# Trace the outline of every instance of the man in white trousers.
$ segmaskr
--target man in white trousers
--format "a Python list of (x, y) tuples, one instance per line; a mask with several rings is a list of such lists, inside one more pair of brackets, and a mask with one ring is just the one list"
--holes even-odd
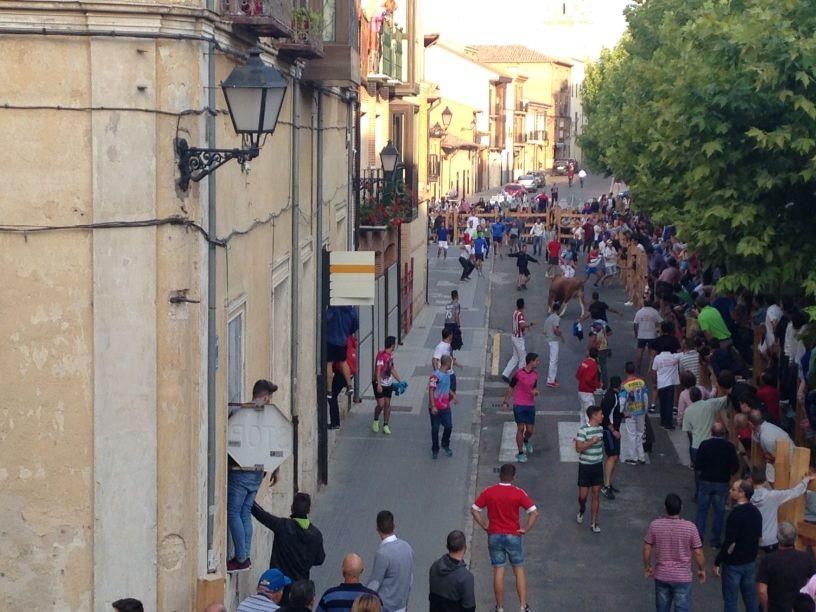
[(558, 362), (559, 356), (560, 342), (564, 342), (564, 337), (560, 328), (560, 320), (559, 312), (562, 305), (560, 301), (555, 301), (552, 306), (550, 314), (545, 321), (543, 334), (548, 342), (549, 352), (549, 362), (546, 386), (549, 388), (558, 388), (560, 384), (557, 379)]
[(626, 378), (622, 384), (620, 395), (620, 403), (625, 419), (623, 423), (623, 437), (621, 447), (621, 460), (630, 464), (645, 464), (645, 453), (643, 445), (646, 414), (648, 403), (648, 390), (645, 381), (636, 374), (636, 368), (634, 362), (628, 361), (625, 365)]
[(511, 339), (512, 347), (512, 355), (502, 373), (502, 379), (509, 384), (511, 375), (516, 368), (524, 366), (527, 353), (525, 343), (524, 334), (527, 328), (531, 327), (535, 324), (526, 320), (524, 312), (525, 305), (524, 299), (520, 298), (516, 300), (516, 309), (513, 314), (512, 323)]

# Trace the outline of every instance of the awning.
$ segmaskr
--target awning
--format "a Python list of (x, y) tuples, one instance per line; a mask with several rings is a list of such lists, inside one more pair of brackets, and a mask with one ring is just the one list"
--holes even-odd
[(482, 147), (478, 144), (451, 134), (446, 134), (441, 141), (441, 148), (451, 150), (463, 149), (464, 150), (478, 150)]

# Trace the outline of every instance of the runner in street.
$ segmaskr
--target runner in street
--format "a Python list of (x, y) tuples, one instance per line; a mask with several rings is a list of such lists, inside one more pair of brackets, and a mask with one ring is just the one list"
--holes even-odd
[(601, 424), (603, 420), (603, 413), (600, 407), (592, 406), (586, 409), (587, 422), (580, 426), (574, 441), (576, 450), (579, 454), (579, 466), (578, 479), (579, 495), (578, 499), (579, 507), (576, 519), (579, 524), (583, 522), (586, 509), (586, 502), (591, 489), (591, 529), (593, 533), (600, 533), (598, 518), (600, 502), (600, 491), (604, 481), (603, 452), (603, 445), (602, 441), (603, 431)]
[(600, 492), (608, 499), (615, 499), (615, 493), (619, 492), (612, 484), (613, 475), (621, 452), (621, 428), (623, 421), (623, 413), (620, 395), (622, 384), (621, 377), (613, 376), (601, 402), (601, 406), (604, 417), (602, 425), (604, 429), (604, 448), (606, 456), (604, 475), (604, 486)]
[(522, 463), (528, 461), (528, 455), (532, 454), (533, 448), (530, 439), (533, 433), (535, 421), (535, 397), (540, 394), (537, 385), (538, 376), (535, 370), (540, 362), (538, 355), (534, 353), (527, 353), (525, 361), (525, 367), (515, 372), (510, 380), (508, 389), (502, 403), (502, 408), (509, 407), (509, 398), (513, 396), (513, 405), (514, 419), (517, 425), (516, 441), (518, 450), (517, 461)]
[(525, 346), (524, 332), (535, 323), (527, 321), (524, 313), (525, 303), (523, 298), (516, 299), (516, 309), (513, 314), (511, 336), (511, 340), (513, 352), (511, 357), (502, 373), (502, 378), (504, 382), (509, 383), (512, 372), (523, 363), (527, 353)]
[(553, 303), (550, 314), (545, 321), (543, 334), (548, 342), (549, 352), (549, 360), (546, 386), (549, 388), (558, 388), (560, 384), (557, 379), (557, 374), (559, 359), (559, 344), (565, 342), (565, 340), (560, 328), (560, 320), (559, 312), (561, 308), (561, 302), (557, 301)]
[(519, 250), (516, 252), (509, 254), (509, 257), (513, 257), (517, 259), (516, 263), (518, 270), (518, 281), (517, 290), (526, 290), (531, 276), (529, 269), (529, 262), (539, 263), (539, 261), (527, 254), (527, 248), (526, 244), (521, 244)]
[(449, 232), (448, 228), (444, 224), (444, 220), (442, 224), (437, 231), (437, 258), (444, 254), (444, 259), (447, 260), (447, 254), (449, 246), (448, 240)]
[(374, 392), (377, 403), (372, 424), (372, 431), (376, 433), (380, 431), (379, 415), (383, 414), (383, 433), (387, 435), (391, 434), (389, 423), (391, 412), (391, 399), (393, 392), (393, 384), (400, 381), (397, 370), (394, 364), (393, 354), (396, 347), (396, 337), (388, 336), (385, 340), (384, 349), (378, 352), (375, 361), (375, 371)]
[(439, 428), (443, 428), (441, 444), (443, 450), (449, 458), (453, 455), (450, 445), (450, 439), (452, 431), (452, 424), (451, 403), (457, 403), (455, 392), (451, 390), (451, 377), (449, 373), (452, 359), (449, 354), (444, 354), (439, 359), (439, 366), (434, 371), (430, 378), (429, 385), (429, 409), (431, 424), (432, 452), (432, 458), (437, 460), (440, 448), (439, 441)]

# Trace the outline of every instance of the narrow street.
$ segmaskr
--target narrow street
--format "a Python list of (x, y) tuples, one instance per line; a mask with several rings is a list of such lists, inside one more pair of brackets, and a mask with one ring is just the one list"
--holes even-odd
[[(398, 535), (412, 544), (416, 557), (416, 573), (409, 610), (427, 610), (427, 572), (431, 563), (444, 553), (444, 538), (451, 529), (464, 529), (471, 535), (471, 568), (476, 577), (477, 610), (493, 610), (492, 577), (485, 536), (478, 528), (473, 533), (468, 510), (476, 492), (497, 481), (498, 466), (515, 458), (513, 413), (498, 410), (506, 386), (493, 368), (494, 334), (500, 334), (499, 373), (510, 356), (509, 330), (516, 297), (525, 297), (529, 319), (541, 324), (546, 316), (548, 283), (545, 265), (535, 266), (528, 292), (517, 292), (515, 260), (490, 256), (481, 279), (474, 271), (471, 282), (459, 282), (458, 248), (451, 248), (447, 260), (436, 258), (436, 245), (429, 245), (430, 303), (395, 354), (398, 371), (410, 381), (407, 394), (393, 400), (392, 436), (370, 431), (373, 397), (355, 406), (336, 438), (330, 464), (330, 486), (315, 499), (314, 521), (324, 532), (327, 560), (312, 572), (319, 593), (340, 581), (340, 562), (347, 552), (357, 552), (370, 567), (379, 542), (373, 522), (378, 510), (391, 509), (396, 515)], [(528, 464), (518, 466), (518, 482), (535, 500), (542, 515), (526, 541), (530, 604), (533, 610), (561, 610), (571, 606), (595, 607), (600, 600), (608, 610), (648, 610), (654, 607), (653, 583), (642, 576), (641, 541), (649, 522), (662, 513), (662, 501), (668, 492), (677, 492), (684, 499), (684, 517), (691, 518), (695, 507), (691, 500), (692, 474), (677, 451), (683, 435), (676, 431), (674, 442), (659, 426), (648, 466), (619, 466), (615, 481), (621, 492), (613, 502), (602, 498), (599, 535), (575, 523), (577, 462), (572, 445), (579, 409), (574, 373), (588, 346), (571, 335), (572, 324), (579, 314), (579, 306), (572, 302), (561, 324), (567, 340), (560, 353), (559, 378), (563, 386), (556, 390), (542, 388), (538, 401), (534, 453)], [(431, 460), (426, 386), (431, 356), (444, 323), (442, 309), (454, 287), (461, 294), (464, 349), (457, 353), (460, 404), (454, 408), (453, 457)], [(624, 360), (634, 358), (631, 325), (635, 309), (624, 306), (625, 296), (619, 285), (600, 290), (601, 298), (623, 314), (609, 314), (612, 327), (610, 374), (622, 374)], [(584, 189), (568, 189), (565, 178), (555, 177), (562, 198), (582, 199), (609, 189), (609, 179), (589, 176)], [(693, 586), (694, 606), (713, 605), (720, 601), (719, 583), (711, 576), (708, 584)], [(547, 376), (547, 347), (537, 326), (527, 338), (527, 349), (541, 354), (540, 378)], [(506, 610), (518, 607), (512, 580), (507, 573)], [(587, 305), (593, 288), (586, 287)], [(713, 551), (705, 549), (709, 562)]]
[[(539, 324), (527, 334), (526, 350), (539, 353), (542, 362), (538, 369), (541, 391), (537, 404), (534, 452), (528, 464), (518, 464), (517, 484), (526, 490), (538, 506), (541, 517), (525, 541), (531, 609), (536, 610), (597, 609), (602, 601), (605, 610), (654, 610), (653, 582), (643, 577), (641, 554), (642, 539), (651, 520), (663, 514), (663, 500), (668, 492), (677, 492), (684, 501), (683, 518), (692, 519), (696, 508), (692, 501), (693, 472), (680, 461), (676, 447), (683, 434), (675, 430), (675, 442), (653, 421), (656, 440), (647, 466), (619, 465), (614, 482), (621, 491), (613, 501), (602, 497), (599, 521), (602, 533), (592, 534), (587, 520), (581, 525), (576, 524), (578, 464), (572, 441), (578, 426), (579, 404), (574, 374), (587, 349), (587, 337), (581, 343), (572, 334), (572, 325), (581, 312), (577, 303), (571, 303), (561, 322), (566, 341), (560, 352), (558, 377), (562, 385), (558, 390), (542, 387), (547, 374), (547, 344), (540, 332), (546, 315), (547, 293), (546, 265), (531, 265), (532, 278), (527, 291), (517, 293), (515, 260), (506, 257), (493, 263), (490, 334), (500, 333), (501, 345), (498, 372), (488, 372), (485, 384), (478, 472), (478, 490), (497, 482), (499, 465), (514, 460), (515, 437), (502, 437), (506, 429), (515, 434), (512, 412), (499, 410), (506, 387), (499, 375), (511, 354), (509, 335), (516, 297), (525, 297), (527, 318)], [(624, 362), (635, 357), (632, 327), (634, 308), (622, 305), (626, 299), (620, 286), (598, 289), (600, 298), (623, 315), (608, 314), (613, 332), (609, 337), (612, 355), (609, 361), (610, 375), (622, 375)], [(477, 610), (491, 610), (494, 604), (486, 535), (480, 530), (474, 532), (471, 568), (477, 578)], [(712, 609), (720, 604), (719, 581), (709, 574), (708, 584), (692, 586), (694, 609)], [(609, 181), (590, 176), (580, 198), (609, 189)], [(509, 571), (506, 580), (506, 610), (518, 609), (517, 599)], [(713, 558), (713, 548), (705, 548), (709, 569)], [(587, 305), (593, 289), (590, 282), (584, 291)], [(561, 198), (570, 191), (560, 185)]]

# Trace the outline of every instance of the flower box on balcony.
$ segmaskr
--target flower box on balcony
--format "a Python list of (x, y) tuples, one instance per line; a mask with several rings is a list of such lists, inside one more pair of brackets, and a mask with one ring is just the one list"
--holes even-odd
[(222, 17), (237, 26), (251, 31), (257, 36), (287, 38), (292, 34), (292, 0), (222, 0)]
[(298, 57), (306, 59), (320, 59), (324, 57), (322, 34), (322, 18), (320, 14), (308, 8), (298, 7), (292, 12), (292, 27), (293, 33), (291, 39), (279, 44), (279, 52), (290, 57)]

